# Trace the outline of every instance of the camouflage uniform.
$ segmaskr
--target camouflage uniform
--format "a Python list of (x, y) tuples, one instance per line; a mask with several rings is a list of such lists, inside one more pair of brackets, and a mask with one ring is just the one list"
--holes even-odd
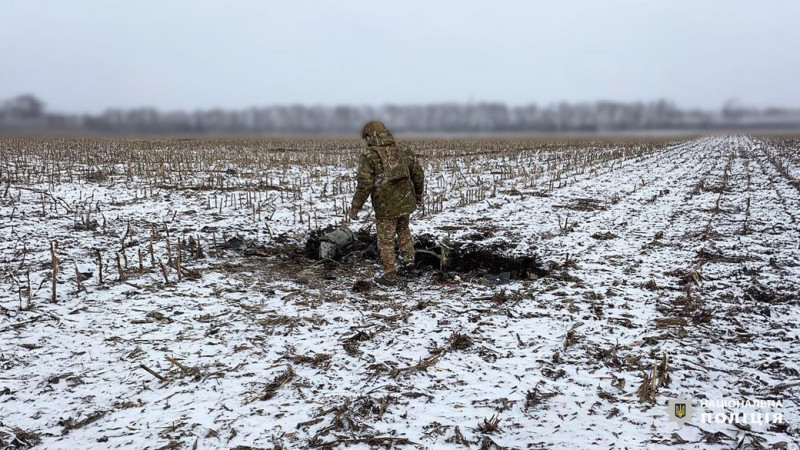
[(367, 142), (368, 148), (360, 157), (357, 179), (357, 185), (351, 207), (357, 213), (362, 207), (370, 196), (375, 213), (378, 244), (385, 276), (392, 279), (396, 276), (394, 244), (394, 238), (396, 233), (402, 257), (406, 263), (413, 263), (414, 259), (413, 241), (409, 227), (409, 216), (423, 200), (424, 184), (424, 173), (413, 152), (407, 149), (398, 147), (392, 135), (381, 122), (374, 121), (367, 123), (361, 135)]

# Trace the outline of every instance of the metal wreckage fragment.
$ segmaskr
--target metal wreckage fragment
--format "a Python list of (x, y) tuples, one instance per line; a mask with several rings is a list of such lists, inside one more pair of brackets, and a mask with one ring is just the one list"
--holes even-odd
[(355, 234), (347, 227), (341, 227), (323, 235), (320, 239), (318, 258), (321, 259), (333, 259), (344, 254), (347, 249), (355, 243)]

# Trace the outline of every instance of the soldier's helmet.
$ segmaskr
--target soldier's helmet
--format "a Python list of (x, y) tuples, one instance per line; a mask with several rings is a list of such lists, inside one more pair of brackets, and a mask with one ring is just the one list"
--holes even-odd
[(369, 136), (376, 134), (386, 133), (389, 131), (385, 125), (380, 121), (375, 120), (369, 122), (363, 127), (362, 132), (362, 138), (366, 139)]

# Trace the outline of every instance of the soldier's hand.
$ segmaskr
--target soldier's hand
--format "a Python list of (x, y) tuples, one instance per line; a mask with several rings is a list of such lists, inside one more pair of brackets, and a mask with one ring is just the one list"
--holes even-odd
[(357, 220), (358, 218), (358, 210), (354, 209), (350, 209), (348, 216), (351, 220)]

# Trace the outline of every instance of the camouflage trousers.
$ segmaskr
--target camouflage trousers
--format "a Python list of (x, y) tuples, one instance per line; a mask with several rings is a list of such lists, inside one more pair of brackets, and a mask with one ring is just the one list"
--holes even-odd
[(400, 251), (402, 257), (406, 263), (414, 261), (415, 254), (414, 249), (414, 244), (409, 227), (410, 218), (408, 214), (395, 218), (376, 218), (377, 238), (377, 244), (385, 274), (396, 274), (395, 259), (395, 234), (398, 238), (398, 244)]

